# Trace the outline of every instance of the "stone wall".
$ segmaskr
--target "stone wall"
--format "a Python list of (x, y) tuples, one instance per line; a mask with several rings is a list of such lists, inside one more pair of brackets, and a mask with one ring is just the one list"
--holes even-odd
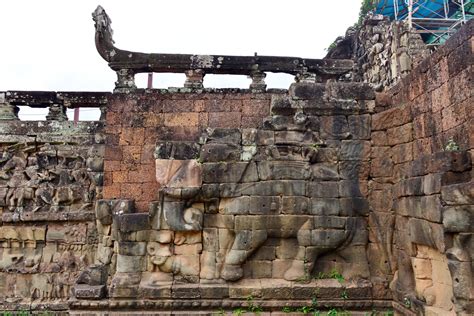
[(0, 213), (2, 217), (0, 228), (0, 309), (24, 310), (45, 308), (49, 310), (53, 308), (66, 309), (71, 290), (81, 271), (94, 262), (97, 245), (97, 234), (94, 209), (96, 199), (101, 197), (104, 140), (101, 134), (102, 124), (98, 122), (81, 122), (77, 124), (56, 121), (40, 122), (2, 121), (0, 127), (0, 145), (2, 153), (0, 160)]
[[(358, 56), (365, 81), (382, 84), (386, 91), (375, 93), (371, 83), (328, 81), (316, 83), (313, 76), (298, 76), (288, 90), (250, 89), (204, 89), (199, 85), (182, 89), (142, 90), (129, 87), (113, 94), (35, 93), (0, 93), (0, 212), (0, 310), (64, 310), (74, 314), (123, 311), (127, 313), (191, 311), (290, 311), (349, 310), (357, 312), (394, 310), (404, 315), (429, 314), (466, 314), (473, 313), (472, 256), (474, 252), (472, 170), (473, 136), (472, 85), (473, 21), (427, 58), (399, 72), (405, 51), (389, 37), (398, 32), (396, 39), (411, 38), (402, 28), (367, 21), (359, 36), (370, 44), (350, 46), (350, 56)], [(67, 123), (64, 109), (77, 106), (104, 106), (104, 121)], [(24, 122), (17, 120), (17, 104), (51, 108), (46, 121)]]
[(472, 158), (474, 142), (473, 117), (472, 26), (472, 21), (393, 87), (377, 96), (377, 113), (372, 116), (372, 141), (369, 200), (371, 211), (369, 225), (374, 234), (370, 234), (369, 257), (377, 257), (371, 275), (387, 275), (395, 298), (402, 305), (418, 312), (444, 315), (451, 313), (472, 313), (473, 307), (472, 268), (473, 240), (473, 205)]
[(411, 70), (415, 68), (420, 61), (430, 55), (431, 51), (425, 44), (420, 35), (409, 31), (407, 21), (392, 21), (382, 15), (368, 14), (361, 24), (355, 27), (349, 28), (345, 36), (337, 39), (334, 45), (328, 52), (326, 58), (348, 58), (353, 59), (356, 63), (353, 75), (353, 80), (360, 81), (372, 84), (377, 91), (387, 89), (394, 85), (403, 77), (410, 73)]
[(149, 308), (166, 308), (167, 304), (159, 300), (171, 300), (176, 308), (186, 309), (191, 298), (198, 308), (209, 310), (244, 304), (250, 295), (261, 306), (274, 311), (286, 307), (296, 309), (305, 301), (318, 300), (346, 308), (387, 307), (387, 290), (373, 293), (366, 256), (368, 205), (367, 201), (370, 142), (370, 115), (375, 109), (374, 92), (368, 85), (357, 83), (321, 83), (302, 82), (291, 85), (290, 90), (253, 93), (249, 91), (221, 90), (170, 94), (165, 91), (147, 91), (112, 95), (107, 106), (103, 198), (96, 206), (99, 241), (96, 265), (90, 266), (75, 288), (74, 309), (89, 309), (96, 305), (91, 300), (108, 297), (100, 303), (106, 308), (118, 308), (117, 299), (133, 305), (137, 299), (149, 301)]

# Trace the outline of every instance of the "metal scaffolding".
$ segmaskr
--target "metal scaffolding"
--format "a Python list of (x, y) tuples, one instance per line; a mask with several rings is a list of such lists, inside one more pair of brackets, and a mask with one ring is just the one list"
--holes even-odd
[(376, 8), (376, 13), (390, 16), (396, 20), (406, 20), (411, 28), (413, 28), (415, 33), (420, 33), (427, 44), (436, 46), (441, 44), (455, 32), (464, 23), (474, 16), (474, 4), (472, 0), (380, 0)]

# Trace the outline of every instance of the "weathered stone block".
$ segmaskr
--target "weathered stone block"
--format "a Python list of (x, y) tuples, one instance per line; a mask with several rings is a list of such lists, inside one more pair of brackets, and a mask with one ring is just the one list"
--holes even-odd
[(250, 260), (252, 261), (248, 261), (243, 265), (244, 273), (244, 277), (245, 277), (253, 279), (272, 278), (272, 265), (271, 261), (255, 260)]
[(423, 193), (427, 195), (435, 194), (436, 193), (440, 193), (441, 187), (441, 183), (442, 175), (437, 173), (438, 174), (429, 174), (423, 177)]
[(104, 159), (99, 157), (91, 157), (86, 160), (86, 165), (89, 170), (95, 172), (102, 172), (104, 167)]
[(337, 248), (345, 239), (347, 234), (344, 230), (326, 229), (322, 230), (316, 229), (311, 231), (311, 245), (313, 245), (317, 248)]
[(445, 207), (443, 211), (443, 225), (447, 232), (458, 233), (466, 232), (466, 233), (471, 231), (474, 224), (474, 206), (470, 205), (463, 205), (465, 206), (449, 207)]
[(444, 233), (443, 226), (440, 224), (431, 223), (425, 220), (418, 219), (414, 218), (410, 218), (408, 222), (409, 232), (409, 237), (411, 242), (419, 244), (428, 246), (434, 248), (443, 253), (445, 250)]
[(474, 204), (474, 183), (473, 181), (465, 183), (455, 184), (447, 186), (443, 186), (441, 190), (441, 194), (442, 200), (446, 203), (450, 205), (463, 204)]
[(240, 161), (240, 151), (238, 146), (233, 144), (209, 143), (211, 144), (206, 144), (202, 146), (200, 156), (201, 160), (205, 162), (211, 162), (232, 161)]
[(224, 228), (233, 229), (234, 225), (234, 216), (232, 215), (210, 214), (204, 214), (204, 227), (209, 227)]
[(171, 297), (177, 299), (197, 299), (201, 298), (201, 294), (199, 286), (199, 284), (173, 284), (172, 287)]
[(74, 286), (74, 296), (78, 299), (102, 299), (105, 297), (106, 293), (106, 286), (104, 285), (94, 285), (78, 284)]
[(323, 182), (316, 182), (308, 183), (308, 193), (311, 197), (324, 198), (334, 198), (339, 197), (339, 189), (338, 182), (332, 181), (325, 181)]
[(346, 139), (350, 137), (349, 127), (346, 116), (340, 115), (332, 115), (330, 116), (323, 116), (319, 117), (320, 123), (320, 134), (323, 139), (333, 139), (337, 140)]
[(341, 180), (343, 181), (339, 181), (339, 196), (342, 197), (360, 197), (364, 196), (365, 190), (364, 186), (366, 186), (367, 182), (350, 180)]
[(249, 213), (258, 215), (261, 214), (277, 214), (280, 209), (280, 197), (268, 196), (250, 196), (250, 202)]
[(131, 256), (144, 256), (146, 253), (146, 242), (131, 242), (119, 241), (118, 244), (118, 254), (122, 255)]
[(344, 140), (341, 144), (341, 148), (340, 157), (341, 160), (368, 160), (370, 156), (370, 141)]
[(355, 179), (363, 180), (367, 180), (369, 176), (370, 170), (370, 166), (368, 161), (350, 160), (341, 161), (339, 165), (339, 171), (341, 179), (352, 180), (357, 180)]
[(286, 214), (308, 214), (310, 206), (310, 199), (305, 197), (293, 196), (284, 196), (282, 198), (281, 213)]
[(382, 157), (380, 158), (376, 158), (371, 160), (370, 165), (370, 174), (373, 178), (384, 177), (391, 177), (393, 172), (393, 168), (394, 164), (392, 160), (388, 157)]
[[(289, 93), (290, 97), (294, 99), (322, 99), (325, 93), (326, 87), (324, 84), (317, 83), (301, 82), (294, 83), (290, 86)], [(272, 109), (273, 111), (273, 106)]]
[(76, 282), (76, 284), (81, 285), (87, 285), (94, 286), (105, 285), (107, 281), (107, 275), (108, 273), (107, 266), (103, 265), (94, 265), (85, 269), (79, 276)]
[(334, 198), (312, 198), (311, 201), (311, 214), (318, 215), (340, 215), (343, 209), (341, 208), (340, 199)]
[(370, 115), (366, 114), (364, 115), (356, 115), (350, 116), (348, 117), (348, 121), (349, 131), (352, 136), (353, 139), (361, 139), (366, 140), (370, 139), (371, 125), (371, 119)]
[(200, 147), (198, 143), (192, 142), (174, 142), (170, 141), (158, 143), (154, 152), (154, 159), (176, 159), (181, 160), (196, 159), (199, 157)]
[(208, 183), (225, 183), (230, 182), (230, 183), (253, 182), (258, 181), (258, 175), (256, 166), (254, 162), (243, 163), (237, 162), (230, 162), (228, 163), (220, 162), (218, 163), (207, 163), (203, 164), (203, 182)]
[(149, 229), (150, 224), (149, 221), (149, 214), (145, 213), (135, 213), (131, 214), (122, 214), (118, 217), (119, 223), (119, 230), (122, 232), (131, 232)]
[(145, 271), (145, 261), (144, 256), (132, 256), (120, 255), (121, 254), (117, 255), (117, 262), (116, 271), (120, 273), (124, 273), (139, 272)]
[(313, 219), (313, 227), (316, 228), (331, 228), (344, 229), (346, 225), (346, 218), (342, 217), (328, 216), (315, 216)]
[(293, 115), (295, 112), (296, 108), (293, 107), (290, 100), (289, 96), (272, 95), (271, 103), (270, 108), (272, 114), (279, 115)]
[(240, 193), (243, 195), (249, 195), (272, 196), (282, 195), (289, 196), (304, 196), (306, 193), (306, 185), (305, 181), (289, 180), (282, 180), (278, 181), (272, 180), (274, 181), (269, 181), (254, 183), (242, 184), (240, 187)]
[(257, 163), (258, 169), (258, 175), (261, 180), (301, 180), (308, 179), (311, 174), (309, 167), (309, 163), (301, 161), (262, 161)]
[(237, 145), (241, 143), (242, 137), (241, 131), (239, 129), (231, 128), (209, 128), (206, 130), (207, 134), (207, 143), (235, 144)]
[(231, 198), (223, 198), (220, 200), (219, 207), (218, 209), (220, 214), (230, 215), (241, 214), (248, 214), (250, 210), (250, 197), (246, 196), (241, 196), (243, 197)]
[(104, 225), (108, 225), (112, 224), (112, 208), (108, 200), (99, 200), (96, 202), (96, 206), (95, 211), (97, 220), (98, 220)]
[(324, 180), (339, 180), (340, 176), (338, 170), (338, 165), (335, 163), (329, 163), (325, 162), (327, 163), (318, 163), (311, 165), (312, 175), (313, 173), (313, 179)]

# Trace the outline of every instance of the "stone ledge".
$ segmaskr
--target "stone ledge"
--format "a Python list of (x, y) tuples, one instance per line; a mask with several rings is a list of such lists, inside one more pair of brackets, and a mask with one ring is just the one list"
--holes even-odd
[[(203, 300), (189, 299), (187, 300), (112, 300), (91, 301), (93, 300), (70, 301), (69, 308), (73, 311), (81, 311), (119, 310), (140, 309), (141, 311), (154, 310), (166, 311), (169, 310), (176, 311), (174, 310), (213, 311), (217, 312), (220, 308), (226, 310), (249, 306), (249, 300)], [(318, 300), (317, 308), (320, 306), (321, 310), (335, 308), (340, 308), (350, 310), (355, 310), (370, 311), (373, 309), (388, 309), (392, 307), (392, 301), (384, 300)], [(296, 308), (304, 306), (311, 306), (311, 300), (254, 300), (250, 303), (261, 308), (265, 311), (280, 311), (285, 307)]]

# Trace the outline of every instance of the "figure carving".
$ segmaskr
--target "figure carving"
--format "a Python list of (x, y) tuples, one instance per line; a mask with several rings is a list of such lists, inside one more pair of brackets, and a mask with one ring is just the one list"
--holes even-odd
[[(288, 280), (296, 280), (307, 277), (313, 269), (318, 258), (326, 253), (346, 247), (355, 238), (365, 244), (365, 222), (357, 219), (358, 215), (352, 208), (328, 207), (329, 203), (338, 206), (341, 201), (337, 182), (324, 182), (316, 172), (324, 172), (327, 179), (340, 179), (337, 168), (320, 171), (314, 167), (318, 156), (318, 148), (326, 146), (311, 132), (300, 132), (304, 140), (300, 143), (288, 139), (276, 140), (267, 146), (256, 145), (255, 140), (245, 140), (247, 147), (256, 147), (244, 156), (241, 130), (216, 129), (203, 136), (202, 145), (176, 142), (163, 143), (157, 147), (157, 179), (160, 184), (160, 203), (155, 203), (154, 211), (151, 215), (157, 229), (168, 227), (175, 231), (201, 229), (202, 212), (225, 216), (231, 214), (234, 219), (234, 228), (229, 230), (235, 237), (223, 254), (224, 260), (217, 273), (223, 280), (234, 281), (243, 277), (243, 264), (270, 238), (293, 238), (297, 240), (298, 250), (292, 263), (283, 276)], [(350, 182), (349, 193), (344, 193), (345, 202), (351, 202), (351, 198), (356, 198), (358, 202), (363, 201), (358, 184)], [(171, 268), (170, 256), (154, 257), (161, 271), (178, 273)], [(362, 269), (353, 269), (361, 276), (367, 277), (367, 272)], [(191, 207), (200, 203), (204, 206), (202, 211)], [(158, 217), (164, 220), (160, 227)], [(274, 136), (273, 131), (267, 131), (268, 135)], [(332, 188), (323, 188), (326, 184)], [(188, 212), (190, 219), (186, 221)]]
[(95, 184), (92, 180), (82, 157), (72, 155), (66, 151), (62, 151), (57, 147), (45, 144), (37, 151), (30, 148), (11, 148), (4, 151), (0, 164), (0, 183), (6, 187), (6, 194), (0, 197), (8, 211), (15, 213), (28, 212), (61, 211), (67, 207), (77, 211), (92, 208), (92, 202), (95, 197)]

